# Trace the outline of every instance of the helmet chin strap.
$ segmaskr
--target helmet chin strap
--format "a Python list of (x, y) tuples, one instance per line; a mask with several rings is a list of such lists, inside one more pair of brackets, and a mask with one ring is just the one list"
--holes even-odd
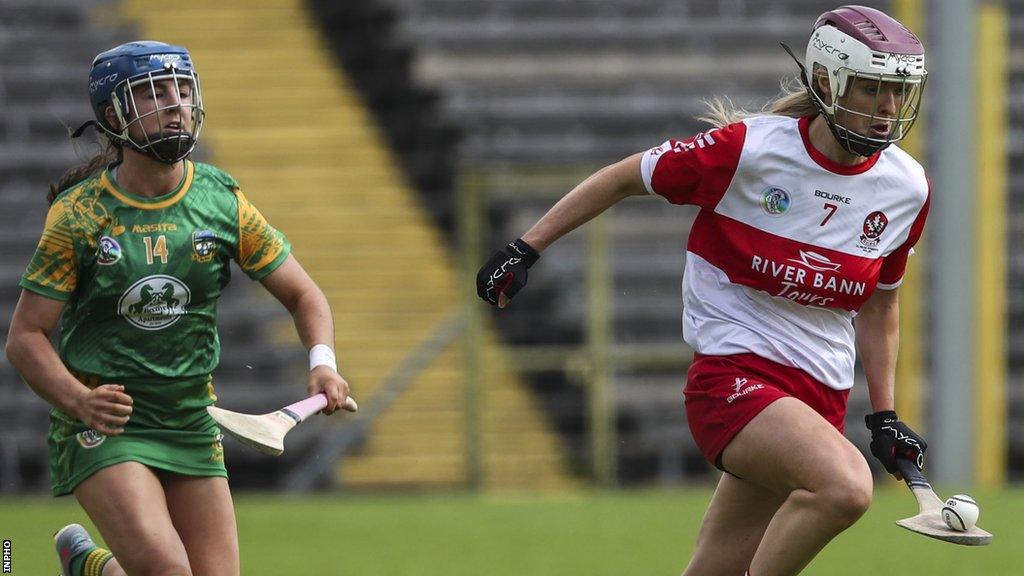
[(197, 141), (190, 132), (180, 132), (174, 135), (162, 137), (146, 145), (140, 145), (129, 139), (125, 139), (125, 143), (135, 150), (159, 162), (166, 164), (174, 164), (188, 156), (194, 148)]
[[(174, 135), (161, 137), (147, 145), (139, 145), (130, 138), (114, 135), (119, 150), (118, 159), (114, 164), (120, 164), (122, 160), (121, 146), (125, 146), (164, 164), (174, 164), (188, 156), (192, 152), (198, 140), (189, 132), (180, 132)], [(91, 120), (84, 123), (71, 133), (71, 138), (78, 138), (90, 127), (94, 127), (98, 131), (113, 134), (106, 130), (97, 121)]]
[(861, 156), (870, 156), (888, 147), (892, 142), (878, 142), (867, 140), (855, 132), (837, 124), (834, 119), (825, 114), (826, 119), (833, 134), (844, 149), (851, 153)]

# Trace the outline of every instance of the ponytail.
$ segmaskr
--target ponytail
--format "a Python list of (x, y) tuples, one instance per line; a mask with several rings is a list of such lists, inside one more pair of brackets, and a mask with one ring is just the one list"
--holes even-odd
[(74, 166), (67, 170), (57, 182), (50, 184), (46, 202), (51, 205), (59, 193), (75, 184), (105, 169), (110, 165), (116, 163), (120, 160), (121, 149), (109, 142), (104, 151), (94, 156), (84, 163)]
[(803, 84), (795, 78), (781, 83), (781, 93), (762, 107), (759, 111), (750, 111), (736, 106), (727, 98), (718, 97), (704, 101), (709, 110), (697, 119), (716, 127), (720, 127), (737, 122), (746, 118), (769, 115), (775, 115), (799, 118), (815, 115), (819, 112)]

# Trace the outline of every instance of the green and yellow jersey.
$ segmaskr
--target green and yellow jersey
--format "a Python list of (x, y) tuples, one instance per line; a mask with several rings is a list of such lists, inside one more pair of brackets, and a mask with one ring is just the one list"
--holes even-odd
[(133, 399), (133, 412), (123, 435), (106, 438), (59, 410), (51, 411), (50, 444), (54, 494), (63, 494), (100, 468), (129, 459), (187, 475), (225, 475), (217, 427), (203, 408), (215, 400), (210, 374), (219, 362), (220, 347), (216, 327), (217, 299), (229, 281), (231, 259), (252, 279), (261, 279), (282, 264), (290, 252), (290, 244), (245, 197), (233, 177), (213, 166), (185, 161), (185, 175), (177, 189), (157, 198), (138, 197), (119, 187), (110, 171), (104, 171), (59, 194), (49, 210), (41, 240), (19, 284), (25, 289), (66, 303), (60, 322), (60, 357), (70, 371), (91, 388), (103, 383), (119, 383)]
[(283, 235), (269, 225), (257, 209), (249, 203), (231, 176), (213, 166), (186, 161), (185, 175), (180, 185), (168, 194), (154, 198), (138, 197), (120, 188), (107, 170), (58, 195), (48, 214), (41, 241), (20, 283), (23, 288), (67, 303), (61, 321), (60, 355), (72, 372), (101, 376), (110, 381), (153, 377), (175, 379), (206, 376), (217, 366), (220, 348), (216, 328), (217, 299), (228, 282), (232, 258), (252, 279), (260, 279), (279, 267), (291, 249)]

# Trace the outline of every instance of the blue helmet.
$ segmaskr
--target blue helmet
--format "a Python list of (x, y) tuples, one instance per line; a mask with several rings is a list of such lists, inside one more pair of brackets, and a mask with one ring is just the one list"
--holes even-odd
[[(89, 78), (90, 101), (99, 127), (118, 143), (135, 149), (165, 163), (177, 162), (192, 152), (198, 139), (204, 116), (199, 80), (188, 50), (182, 47), (154, 41), (135, 41), (121, 45), (95, 56)], [(128, 127), (137, 122), (141, 128), (143, 119), (155, 116), (158, 132), (151, 134), (142, 129), (143, 136), (131, 136)], [(111, 124), (106, 115), (107, 105), (112, 106), (118, 125)], [(165, 79), (174, 82), (166, 92), (173, 96), (162, 97)], [(152, 98), (151, 103), (135, 97)]]

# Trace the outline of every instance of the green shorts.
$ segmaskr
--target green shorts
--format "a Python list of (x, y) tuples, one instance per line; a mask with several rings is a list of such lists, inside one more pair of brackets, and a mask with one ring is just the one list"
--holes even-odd
[[(133, 412), (123, 433), (116, 436), (106, 436), (86, 427), (83, 423), (56, 409), (51, 411), (48, 441), (53, 496), (70, 494), (77, 485), (102, 468), (126, 461), (134, 461), (153, 468), (190, 476), (226, 476), (221, 430), (204, 408), (215, 399), (208, 378), (200, 382), (177, 382), (170, 386), (161, 386), (161, 394), (152, 394), (148, 386), (125, 384), (125, 391), (134, 399)], [(189, 393), (186, 401), (169, 401), (165, 394), (172, 391)], [(156, 396), (164, 396), (163, 401), (156, 405)], [(202, 395), (191, 394), (202, 390)]]

